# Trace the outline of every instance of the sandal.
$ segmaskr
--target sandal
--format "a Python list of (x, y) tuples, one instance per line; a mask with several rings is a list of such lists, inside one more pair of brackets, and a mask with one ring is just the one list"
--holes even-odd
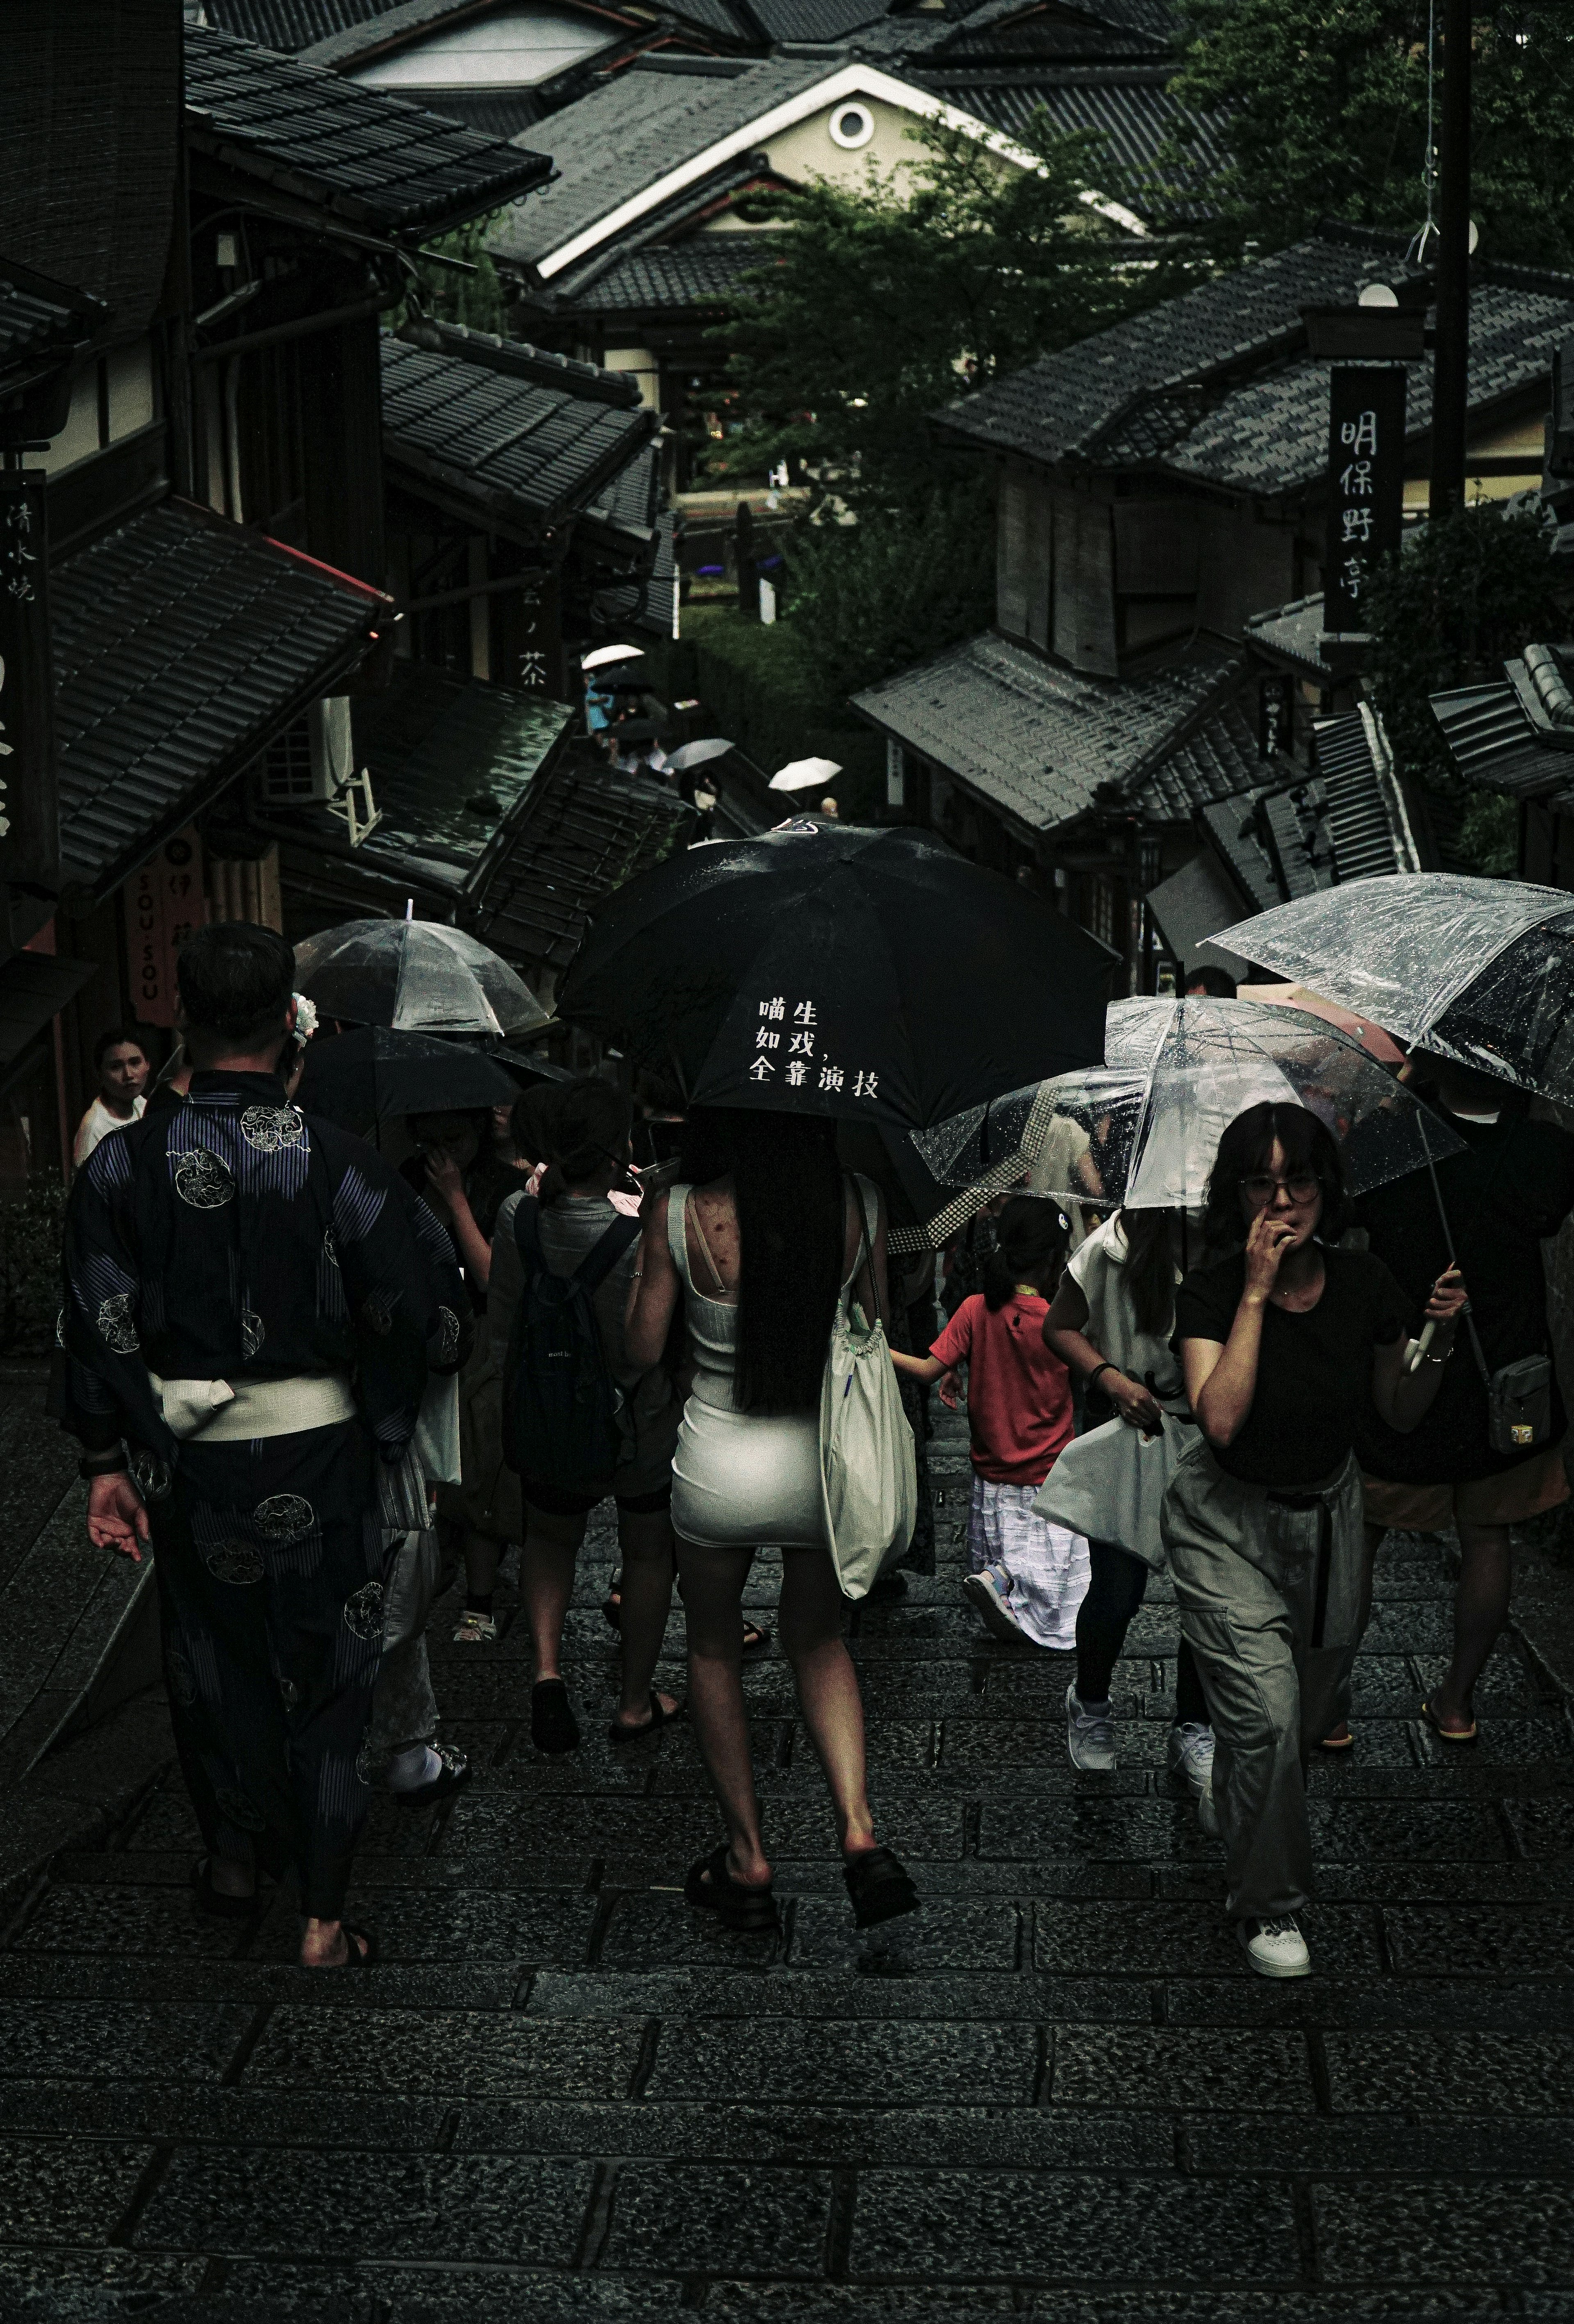
[(497, 1643), (498, 1634), (495, 1617), (490, 1614), (484, 1615), (467, 1609), (461, 1615), (453, 1635), (452, 1642), (456, 1645), (493, 1645)]
[(343, 1963), (321, 1965), (308, 1973), (320, 1973), (330, 1969), (358, 1969), (371, 1965), (376, 1958), (376, 1941), (370, 1932), (344, 1923), (343, 1930), (346, 1941), (346, 1958)]
[(882, 1846), (861, 1853), (844, 1864), (843, 1877), (853, 1906), (856, 1925), (861, 1928), (871, 1926), (917, 1909), (920, 1900), (908, 1873), (890, 1849)]
[(1444, 1743), (1458, 1746), (1470, 1745), (1477, 1740), (1478, 1732), (1477, 1725), (1473, 1717), (1468, 1729), (1449, 1729), (1442, 1724), (1429, 1701), (1422, 1701), (1420, 1712), (1421, 1718)]
[(686, 1879), (684, 1896), (691, 1905), (715, 1912), (723, 1926), (730, 1931), (750, 1933), (771, 1933), (779, 1929), (779, 1916), (772, 1887), (751, 1887), (734, 1880), (726, 1868), (728, 1844), (724, 1842), (690, 1868)]
[(533, 1747), (549, 1757), (562, 1757), (575, 1750), (580, 1743), (580, 1729), (570, 1705), (566, 1682), (559, 1678), (537, 1682), (532, 1691), (530, 1722)]
[(757, 1659), (769, 1654), (771, 1643), (771, 1632), (754, 1622), (746, 1620), (744, 1624), (741, 1652), (744, 1659)]
[(397, 1806), (403, 1810), (423, 1809), (447, 1796), (468, 1781), (471, 1772), (466, 1753), (446, 1744), (433, 1744), (430, 1748), (441, 1764), (439, 1775), (411, 1789), (391, 1794)]
[(1323, 1751), (1340, 1752), (1352, 1748), (1354, 1742), (1353, 1733), (1348, 1721), (1341, 1722), (1341, 1727), (1332, 1730), (1319, 1739), (1316, 1748)]
[(609, 1738), (614, 1746), (623, 1746), (646, 1738), (683, 1716), (686, 1706), (679, 1701), (670, 1711), (664, 1708), (657, 1692), (653, 1689), (649, 1694), (650, 1715), (649, 1720), (634, 1726), (628, 1725), (621, 1719), (613, 1719), (608, 1729)]
[(621, 1633), (621, 1593), (613, 1590), (603, 1601), (601, 1609), (603, 1618), (613, 1631)]
[(211, 1857), (205, 1856), (192, 1865), (189, 1876), (189, 1884), (195, 1894), (198, 1909), (213, 1917), (235, 1920), (252, 1917), (259, 1908), (256, 1889), (247, 1897), (218, 1891), (213, 1886)]

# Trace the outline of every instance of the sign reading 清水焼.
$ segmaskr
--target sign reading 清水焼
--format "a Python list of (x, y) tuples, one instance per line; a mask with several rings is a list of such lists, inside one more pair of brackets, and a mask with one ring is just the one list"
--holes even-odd
[(60, 862), (58, 799), (53, 719), (53, 687), (46, 597), (47, 550), (46, 480), (41, 471), (0, 473), (0, 877), (47, 894), (58, 887)]
[(1406, 377), (1402, 366), (1343, 365), (1330, 371), (1327, 531), (1323, 574), (1325, 631), (1355, 634), (1366, 631), (1366, 595), (1373, 572), (1382, 557), (1399, 550), (1402, 534)]

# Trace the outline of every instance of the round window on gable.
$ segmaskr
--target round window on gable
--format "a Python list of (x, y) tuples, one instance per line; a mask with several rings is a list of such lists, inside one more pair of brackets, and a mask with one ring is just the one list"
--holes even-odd
[(838, 106), (830, 115), (829, 133), (833, 142), (845, 150), (856, 150), (867, 144), (873, 137), (875, 125), (872, 115), (867, 106), (859, 102)]

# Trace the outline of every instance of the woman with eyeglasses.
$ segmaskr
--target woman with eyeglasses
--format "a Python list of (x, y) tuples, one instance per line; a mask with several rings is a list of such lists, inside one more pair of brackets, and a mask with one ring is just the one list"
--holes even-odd
[(1363, 1499), (1352, 1441), (1368, 1399), (1393, 1429), (1414, 1428), (1436, 1396), (1467, 1295), (1455, 1269), (1436, 1278), (1424, 1314), (1435, 1328), (1426, 1353), (1412, 1369), (1409, 1303), (1385, 1266), (1368, 1253), (1336, 1248), (1348, 1212), (1340, 1152), (1322, 1120), (1300, 1105), (1262, 1103), (1239, 1115), (1222, 1134), (1210, 1181), (1204, 1230), (1212, 1261), (1190, 1274), (1177, 1293), (1174, 1344), (1201, 1436), (1182, 1459), (1165, 1496), (1162, 1524), (1184, 1633), (1200, 1667), (1216, 1741), (1211, 1789), (1227, 1849), (1227, 1911), (1254, 1970), (1273, 1978), (1308, 1975), (1312, 1961), (1296, 1917), (1311, 1893), (1312, 1859), (1303, 1774), (1311, 1748), (1348, 1711), (1349, 1679), (1360, 1627)]

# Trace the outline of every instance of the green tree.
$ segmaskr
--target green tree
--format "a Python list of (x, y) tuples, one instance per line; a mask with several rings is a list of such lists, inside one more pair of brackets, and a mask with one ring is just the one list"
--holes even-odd
[(1428, 698), (1441, 689), (1498, 679), (1504, 661), (1533, 641), (1556, 641), (1568, 634), (1568, 620), (1554, 594), (1547, 530), (1539, 512), (1486, 503), (1421, 526), (1398, 558), (1387, 560), (1369, 586), (1367, 616), (1374, 641), (1366, 679), (1402, 770), (1418, 776), (1441, 807), (1440, 825), (1454, 834), (1454, 849), (1477, 872), (1501, 874), (1514, 868), (1513, 802), (1461, 779), (1447, 753)]
[[(1300, 238), (1323, 216), (1389, 227), (1416, 227), (1425, 215), (1429, 14), (1427, 0), (1182, 0), (1185, 51), (1174, 91), (1190, 108), (1229, 116), (1223, 134), (1233, 160), (1206, 189), (1214, 215), (1205, 232), (1218, 254), (1239, 255), (1247, 244), (1273, 249)], [(1475, 8), (1471, 208), (1487, 254), (1562, 268), (1574, 263), (1574, 181), (1567, 164), (1574, 132), (1574, 11), (1562, 0), (1489, 0)], [(1175, 188), (1178, 204), (1195, 198), (1195, 183)], [(1435, 58), (1441, 95), (1441, 44)]]
[(417, 258), (410, 292), (396, 316), (396, 327), (414, 318), (448, 322), (510, 337), (504, 291), (485, 246), (486, 236), (503, 214), (500, 211), (483, 217), (436, 238), (429, 246), (432, 254)]
[(1084, 198), (1109, 172), (1096, 166), (1100, 138), (1055, 134), (1042, 115), (1018, 142), (1035, 157), (1029, 169), (1002, 159), (974, 139), (933, 124), (915, 134), (915, 164), (851, 189), (824, 180), (750, 204), (748, 214), (779, 225), (769, 263), (751, 272), (730, 315), (713, 335), (726, 347), (729, 409), (742, 427), (707, 457), (713, 476), (746, 476), (783, 457), (805, 464), (826, 493), (857, 512), (921, 507), (955, 477), (957, 460), (934, 446), (926, 415), (968, 389), (1069, 344), (1176, 287), (1169, 264), (1131, 267), (1126, 230)]

